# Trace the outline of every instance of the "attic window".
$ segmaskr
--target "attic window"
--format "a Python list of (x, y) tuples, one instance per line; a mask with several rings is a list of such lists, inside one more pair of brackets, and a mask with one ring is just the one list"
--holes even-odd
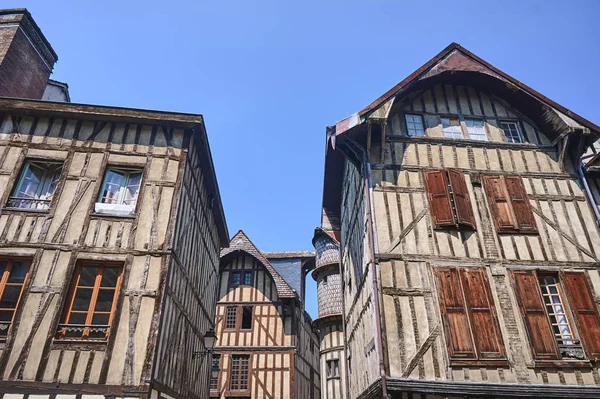
[(444, 137), (448, 138), (457, 139), (462, 139), (463, 137), (459, 119), (455, 117), (442, 117), (441, 120), (443, 128)]
[(422, 117), (419, 115), (410, 114), (406, 114), (405, 116), (407, 128), (408, 136), (424, 136), (425, 134), (424, 126)]
[(483, 141), (487, 141), (487, 136), (485, 131), (484, 124), (482, 120), (474, 119), (466, 119), (465, 122), (467, 128), (468, 136), (469, 134), (469, 139)]
[(502, 129), (504, 132), (507, 142), (512, 143), (523, 143), (524, 140), (517, 123), (515, 122), (501, 122), (500, 124)]

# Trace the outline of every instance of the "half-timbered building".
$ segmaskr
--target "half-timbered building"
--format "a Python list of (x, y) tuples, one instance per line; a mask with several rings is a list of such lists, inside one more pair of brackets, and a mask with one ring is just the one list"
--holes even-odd
[(598, 227), (598, 157), (581, 162), (581, 155), (599, 138), (600, 127), (531, 89), (455, 43), (450, 46), (361, 111), (328, 128), (323, 200), (322, 229), (339, 234), (345, 357), (347, 398), (581, 397), (600, 397), (600, 320), (598, 312), (600, 293), (600, 235)]
[(202, 115), (45, 101), (41, 98), (69, 101), (66, 85), (47, 80), (57, 57), (27, 10), (4, 10), (0, 14), (0, 209), (0, 390), (4, 398), (209, 398), (210, 357), (203, 340), (214, 325), (219, 254), (228, 241), (228, 234)]
[[(211, 380), (211, 396), (219, 398), (286, 399), (320, 399), (319, 340), (317, 331), (313, 328), (310, 316), (305, 312), (300, 293), (282, 276), (299, 274), (304, 277), (314, 264), (314, 255), (305, 253), (261, 253), (243, 232), (239, 231), (221, 253), (220, 274), (216, 320), (217, 345), (213, 357), (213, 376)], [(296, 265), (298, 270), (283, 268), (284, 259), (286, 265)]]

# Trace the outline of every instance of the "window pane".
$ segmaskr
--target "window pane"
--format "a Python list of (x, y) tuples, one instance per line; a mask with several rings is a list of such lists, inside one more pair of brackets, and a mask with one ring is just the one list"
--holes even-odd
[(86, 319), (87, 317), (87, 313), (77, 312), (72, 312), (68, 320), (68, 324), (85, 324)]
[(470, 139), (476, 140), (480, 140), (484, 141), (488, 139), (487, 138), (484, 127), (483, 121), (481, 120), (466, 119), (465, 122)]
[(22, 287), (21, 285), (15, 286), (10, 286), (6, 285), (4, 292), (0, 301), (0, 308), (12, 308), (12, 309), (16, 308), (19, 297)]
[(116, 287), (117, 281), (120, 274), (121, 268), (119, 267), (111, 267), (105, 266), (104, 269), (102, 278), (101, 283), (101, 287)]
[(463, 138), (462, 132), (458, 118), (441, 118), (442, 125), (443, 127), (444, 137), (449, 138), (454, 138), (456, 139)]
[(7, 266), (8, 262), (9, 261), (4, 260), (0, 260), (0, 277), (1, 279), (1, 274), (3, 274)]
[(244, 285), (252, 285), (252, 281), (253, 273), (251, 272), (245, 272), (244, 275)]
[(104, 313), (95, 313), (93, 316), (92, 320), (92, 324), (95, 325), (108, 325), (110, 314)]
[(233, 272), (232, 271), (230, 287), (236, 287), (240, 285), (241, 281), (241, 272)]
[(45, 173), (44, 169), (36, 166), (34, 164), (28, 163), (25, 168), (23, 178), (20, 186), (15, 196), (19, 197), (28, 198), (36, 198), (39, 187)]
[(88, 288), (78, 288), (75, 294), (75, 297), (73, 303), (73, 310), (80, 311), (87, 311), (89, 308), (92, 295), (94, 289)]
[(14, 261), (7, 283), (16, 283), (23, 284), (28, 271), (29, 266), (29, 262), (18, 261)]
[(407, 126), (408, 136), (424, 136), (425, 134), (422, 118), (420, 115), (416, 115), (406, 114), (405, 117)]
[(114, 170), (109, 169), (106, 173), (105, 181), (101, 197), (101, 203), (118, 204), (119, 200), (121, 189), (124, 185), (126, 180), (125, 174)]
[(98, 266), (82, 266), (78, 286), (84, 286), (93, 287), (95, 283), (96, 278), (98, 271)]
[(237, 309), (236, 307), (227, 307), (226, 312), (226, 323), (225, 328), (231, 329), (236, 327), (236, 323)]
[(13, 316), (14, 312), (13, 310), (0, 310), (0, 321), (11, 321)]
[(95, 310), (97, 312), (99, 311), (104, 312), (110, 312), (112, 308), (112, 305), (115, 291), (111, 289), (101, 289), (98, 293)]
[(130, 173), (128, 183), (125, 192), (125, 197), (123, 203), (126, 205), (135, 205), (137, 198), (140, 184), (142, 176), (141, 172)]

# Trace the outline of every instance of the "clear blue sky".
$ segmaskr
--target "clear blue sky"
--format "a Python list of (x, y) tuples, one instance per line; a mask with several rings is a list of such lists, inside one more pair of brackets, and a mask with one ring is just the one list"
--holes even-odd
[[(600, 1), (404, 1), (189, 1), (55, 1), (3, 0), (1, 7), (27, 7), (60, 57), (53, 78), (69, 83), (72, 101), (204, 114), (230, 233), (242, 228), (260, 249), (270, 251), (311, 249), (312, 232), (320, 222), (325, 127), (361, 109), (454, 41), (552, 99), (596, 123), (600, 123), (600, 32), (598, 28)], [(314, 287), (310, 287), (308, 308), (312, 315), (316, 313)]]

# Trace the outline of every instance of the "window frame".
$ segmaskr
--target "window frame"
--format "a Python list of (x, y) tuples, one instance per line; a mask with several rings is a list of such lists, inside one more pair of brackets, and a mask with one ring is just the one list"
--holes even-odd
[[(478, 118), (468, 117), (463, 119), (464, 125), (465, 123), (466, 135), (467, 139), (476, 141), (485, 142), (490, 141), (488, 135), (488, 133), (486, 127), (486, 123), (484, 119), (480, 118)], [(472, 137), (470, 131), (469, 132), (470, 125), (469, 127), (468, 122), (474, 122), (472, 121), (481, 122), (481, 128), (483, 131), (483, 139), (475, 138)], [(479, 127), (478, 125), (477, 128)]]
[[(9, 210), (31, 212), (39, 212), (48, 213), (53, 204), (53, 200), (61, 182), (64, 169), (64, 160), (50, 159), (29, 158), (24, 161), (20, 169), (18, 177), (12, 188), (6, 201), (5, 208)], [(40, 184), (34, 197), (32, 198), (17, 196), (18, 192), (24, 183), (26, 171), (30, 170), (31, 164), (61, 165), (60, 168), (51, 173), (48, 169), (44, 168), (44, 174)], [(40, 204), (47, 204), (41, 207), (28, 207), (14, 206), (10, 205), (11, 201), (19, 202), (20, 201), (32, 201), (31, 205)], [(54, 188), (48, 198), (39, 198), (47, 185), (49, 190), (54, 184)]]
[(23, 294), (29, 281), (32, 259), (30, 258), (23, 257), (1, 256), (0, 261), (7, 261), (7, 266), (0, 276), (0, 301), (4, 294), (7, 284), (19, 284), (17, 283), (8, 283), (14, 262), (24, 262), (28, 263), (26, 273), (21, 286), (17, 301), (14, 308), (1, 308), (0, 310), (7, 311), (12, 310), (13, 313), (10, 321), (4, 321), (0, 323), (0, 325), (7, 325), (6, 329), (2, 329), (2, 332), (6, 331), (6, 334), (0, 336), (0, 342), (4, 342), (12, 330), (13, 323), (18, 310), (23, 298)]
[[(130, 217), (135, 215), (143, 186), (145, 171), (143, 167), (116, 165), (107, 165), (104, 171), (101, 185), (94, 204), (94, 214), (105, 216)], [(123, 185), (120, 185), (119, 196), (116, 204), (107, 203), (103, 201), (105, 198), (104, 194), (110, 172), (126, 175)], [(134, 205), (123, 204), (132, 174), (140, 173), (140, 179), (134, 199)]]
[[(240, 395), (250, 392), (251, 387), (252, 365), (252, 355), (247, 353), (235, 353), (230, 355), (230, 359), (229, 372), (227, 387), (229, 393)], [(239, 358), (240, 364), (238, 365), (239, 369), (239, 374), (236, 380), (238, 386), (235, 390), (232, 387), (234, 380), (234, 361)], [(247, 359), (246, 368), (246, 373), (247, 379), (245, 388), (241, 387), (242, 378), (244, 370), (242, 361), (243, 359)]]
[[(506, 142), (512, 144), (522, 144), (527, 143), (524, 132), (522, 131), (521, 124), (519, 120), (513, 120), (501, 119), (498, 121), (499, 129), (503, 131), (504, 137)], [(519, 142), (509, 141), (508, 138), (509, 137), (506, 133), (506, 131), (503, 127), (503, 124), (512, 124), (516, 127), (517, 131), (517, 134), (520, 140)]]
[[(250, 287), (253, 286), (254, 280), (254, 270), (243, 270), (231, 270), (229, 274), (228, 283), (228, 288), (229, 290), (244, 286)], [(239, 283), (234, 283), (234, 275), (239, 275)], [(249, 274), (250, 278), (250, 284), (246, 284), (246, 278)]]
[[(237, 328), (238, 310), (238, 306), (235, 305), (225, 306), (224, 321), (224, 330), (229, 330), (229, 331), (238, 329)], [(228, 322), (232, 319), (230, 319), (230, 310), (233, 310), (234, 314), (234, 320), (233, 327), (230, 327), (231, 324)]]
[[(239, 330), (240, 331), (251, 331), (253, 327), (254, 321), (254, 307), (253, 305), (247, 306), (249, 305), (244, 305), (242, 306), (238, 306)], [(244, 328), (244, 312), (249, 308), (250, 326), (246, 328)]]
[[(459, 115), (448, 115), (440, 114), (442, 115), (437, 115), (439, 116), (439, 120), (442, 127), (442, 138), (453, 140), (466, 139), (465, 134), (465, 132), (462, 125), (463, 120), (461, 119)], [(456, 119), (458, 121), (458, 125), (454, 125), (450, 124), (449, 126), (453, 126), (458, 127), (458, 128), (460, 132), (460, 137), (450, 137), (445, 134), (447, 133), (445, 130), (444, 123), (443, 119), (448, 119), (450, 122), (452, 119)], [(453, 133), (457, 133), (459, 132), (455, 132)]]
[[(489, 210), (498, 234), (539, 234), (533, 210), (530, 203), (528, 194), (523, 183), (523, 178), (519, 175), (505, 175), (487, 174), (483, 176), (483, 186), (486, 197)], [(527, 209), (518, 214), (515, 210), (515, 201), (512, 196), (507, 183), (507, 179), (511, 180), (519, 181), (518, 188), (521, 192), (523, 205)], [(500, 225), (496, 205), (501, 202), (506, 203), (510, 226)], [(492, 187), (494, 179), (499, 179), (502, 185), (501, 189), (503, 193), (504, 197), (503, 201), (497, 201), (502, 198), (495, 198)], [(522, 222), (528, 218), (529, 227), (521, 227), (526, 225)], [(521, 213), (526, 212), (527, 214)]]
[[(328, 380), (335, 379), (339, 379), (340, 377), (340, 365), (339, 358), (335, 358), (333, 359), (326, 359), (326, 379)], [(335, 365), (335, 367), (330, 367), (331, 364)]]
[[(124, 270), (124, 264), (120, 262), (112, 262), (88, 260), (78, 260), (72, 276), (68, 294), (65, 299), (58, 329), (55, 334), (55, 340), (61, 342), (75, 341), (79, 342), (83, 341), (92, 342), (106, 343), (112, 335), (113, 324), (115, 321), (115, 314), (121, 298), (121, 293)], [(78, 324), (68, 323), (73, 311), (73, 307), (79, 285), (82, 269), (86, 266), (94, 266), (98, 267), (90, 300), (86, 314), (86, 323), (81, 325), (83, 330), (80, 336), (66, 336), (69, 326), (78, 326)], [(94, 328), (95, 324), (87, 323), (88, 320), (93, 319), (94, 313), (108, 313), (109, 317), (104, 338), (90, 338), (90, 327)], [(114, 289), (114, 293), (110, 312), (96, 312), (95, 310), (99, 293), (101, 289)], [(120, 269), (116, 282), (115, 287), (101, 287), (102, 279), (105, 267), (115, 267)], [(86, 285), (83, 289), (90, 289)], [(83, 311), (75, 311), (78, 313), (83, 313)]]
[[(423, 115), (414, 113), (404, 113), (404, 122), (406, 130), (406, 135), (409, 137), (423, 137), (427, 136), (426, 131), (426, 129)], [(413, 122), (409, 122), (409, 117), (414, 118), (419, 118), (422, 130), (422, 134), (411, 134), (411, 127), (410, 129), (409, 123), (411, 123), (417, 125)]]

